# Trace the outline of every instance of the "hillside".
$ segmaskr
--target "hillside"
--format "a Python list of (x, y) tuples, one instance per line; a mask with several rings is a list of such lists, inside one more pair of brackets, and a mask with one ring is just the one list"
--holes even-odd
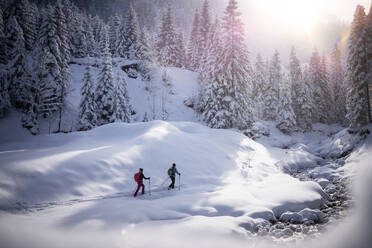
[[(197, 121), (198, 119), (194, 111), (186, 106), (183, 102), (197, 93), (197, 73), (177, 68), (172, 68), (152, 67), (151, 70), (152, 79), (149, 81), (143, 80), (139, 72), (136, 78), (128, 77), (128, 74), (122, 70), (122, 66), (139, 62), (120, 59), (114, 59), (113, 72), (115, 81), (118, 73), (127, 81), (130, 100), (132, 106), (135, 113), (132, 117), (133, 122), (142, 122), (146, 112), (149, 120), (188, 121)], [(81, 88), (83, 84), (84, 71), (87, 63), (93, 65), (91, 70), (96, 84), (98, 84), (99, 64), (101, 60), (97, 58), (92, 59), (74, 59), (70, 65), (71, 73), (71, 84), (70, 84), (66, 107), (62, 117), (62, 130), (67, 132), (76, 131), (77, 127), (79, 109), (79, 105), (81, 100)], [(0, 142), (23, 139), (25, 137), (30, 136), (28, 132), (21, 127), (21, 116), (19, 112), (13, 109), (6, 117), (0, 120), (0, 130), (1, 138)], [(44, 119), (40, 117), (40, 132), (43, 134), (54, 132), (57, 128), (57, 124), (58, 116), (56, 115)], [(167, 76), (167, 82), (163, 83), (163, 79), (164, 72)]]

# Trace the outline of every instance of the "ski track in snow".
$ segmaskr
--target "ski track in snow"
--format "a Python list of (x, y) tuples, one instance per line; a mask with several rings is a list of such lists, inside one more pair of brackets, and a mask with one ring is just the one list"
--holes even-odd
[[(33, 204), (29, 204), (26, 202), (19, 202), (15, 203), (8, 207), (0, 207), (0, 210), (8, 212), (15, 214), (24, 214), (37, 212), (46, 210), (52, 208), (68, 206), (73, 206), (79, 204), (88, 202), (92, 202), (122, 198), (126, 198), (129, 200), (153, 200), (174, 195), (173, 191), (179, 191), (178, 187), (172, 190), (168, 190), (168, 186), (164, 187), (155, 186), (153, 190), (151, 187), (151, 195), (148, 191), (143, 195), (139, 192), (136, 198), (133, 196), (135, 191), (131, 192), (120, 192), (112, 194), (102, 195), (93, 196), (85, 198), (79, 198), (66, 201), (59, 201), (40, 203)], [(181, 183), (181, 188), (187, 188), (187, 185)], [(164, 192), (168, 192), (168, 194), (164, 194)]]

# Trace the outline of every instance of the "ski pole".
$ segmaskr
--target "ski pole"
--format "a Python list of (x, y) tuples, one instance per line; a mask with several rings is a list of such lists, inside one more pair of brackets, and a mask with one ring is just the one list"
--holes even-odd
[(181, 175), (179, 175), (179, 192), (180, 190), (180, 181)]
[(149, 179), (149, 194), (151, 197), (151, 179)]

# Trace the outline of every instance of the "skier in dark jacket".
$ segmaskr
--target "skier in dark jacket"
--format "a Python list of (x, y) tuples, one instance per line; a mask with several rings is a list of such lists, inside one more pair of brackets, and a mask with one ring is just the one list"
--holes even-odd
[(150, 180), (150, 177), (148, 177), (148, 178), (144, 176), (143, 172), (143, 168), (140, 168), (138, 174), (137, 172), (134, 176), (134, 178), (138, 185), (137, 189), (134, 195), (134, 197), (136, 197), (138, 192), (142, 186), (142, 194), (146, 193), (145, 192), (145, 187), (143, 183), (143, 179)]
[(168, 169), (168, 174), (172, 182), (169, 186), (167, 190), (174, 189), (175, 180), (176, 174), (181, 175), (177, 170), (176, 165), (177, 164), (173, 163), (172, 167)]

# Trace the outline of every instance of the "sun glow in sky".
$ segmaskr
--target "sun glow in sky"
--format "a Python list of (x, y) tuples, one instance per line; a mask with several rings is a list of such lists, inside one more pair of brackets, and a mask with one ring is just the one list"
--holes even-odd
[(274, 27), (292, 29), (299, 32), (309, 33), (319, 19), (323, 15), (332, 15), (341, 21), (351, 22), (356, 6), (359, 4), (365, 6), (367, 13), (372, 0), (239, 0), (240, 4), (243, 8), (243, 12), (250, 12), (250, 13), (265, 19), (266, 22)]
[(321, 6), (322, 0), (251, 0), (251, 4), (255, 6), (259, 12), (264, 12), (266, 17), (270, 19), (266, 20), (275, 24), (279, 24), (286, 27), (295, 29), (298, 31), (310, 32), (314, 24), (317, 20), (321, 12)]

